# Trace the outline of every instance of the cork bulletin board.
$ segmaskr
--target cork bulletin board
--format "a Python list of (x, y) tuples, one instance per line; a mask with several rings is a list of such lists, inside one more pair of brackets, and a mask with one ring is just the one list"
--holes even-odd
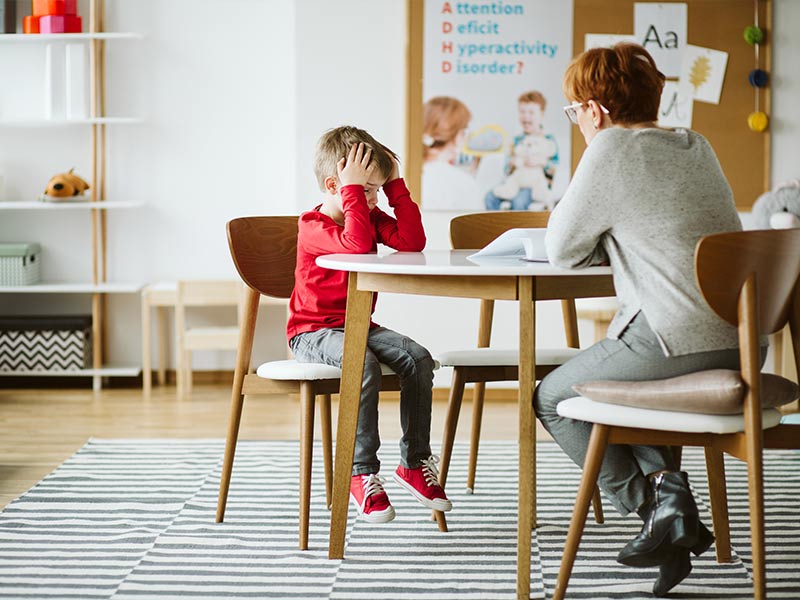
[[(754, 48), (743, 39), (744, 28), (755, 23), (757, 9), (759, 26), (766, 31), (766, 39), (759, 47), (759, 68), (771, 74), (770, 36), (772, 28), (772, 0), (681, 0), (688, 8), (687, 44), (728, 52), (728, 61), (719, 104), (694, 101), (692, 128), (706, 137), (714, 149), (731, 186), (738, 210), (748, 211), (758, 196), (770, 188), (770, 130), (759, 133), (750, 130), (747, 123), (748, 115), (755, 110), (755, 89), (748, 83), (748, 74), (756, 67)], [(574, 0), (573, 56), (584, 50), (585, 33), (632, 34), (634, 30), (634, 0)], [(574, 128), (572, 135), (572, 169), (576, 166), (586, 146), (578, 129)], [(759, 110), (770, 116), (770, 84), (760, 89)]]

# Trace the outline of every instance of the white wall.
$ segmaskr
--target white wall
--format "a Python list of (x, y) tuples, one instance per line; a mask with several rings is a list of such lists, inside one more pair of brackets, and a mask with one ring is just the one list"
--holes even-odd
[[(358, 124), (404, 155), (405, 0), (107, 0), (107, 29), (142, 32), (144, 40), (108, 43), (108, 114), (143, 114), (143, 125), (109, 127), (109, 199), (145, 201), (144, 208), (110, 214), (110, 278), (140, 281), (173, 280), (180, 277), (233, 277), (223, 226), (232, 217), (250, 214), (292, 214), (312, 207), (319, 197), (310, 164), (316, 138), (327, 128), (346, 123)], [(0, 170), (5, 174), (8, 194), (17, 198), (37, 195), (51, 174), (73, 166), (88, 176), (88, 131), (71, 129), (0, 129)], [(800, 106), (800, 44), (793, 32), (800, 20), (800, 1), (774, 0), (775, 26), (773, 37), (773, 182), (799, 176), (800, 137), (796, 107)], [(382, 295), (376, 315), (378, 322), (410, 334), (434, 351), (475, 344), (477, 301)], [(83, 214), (46, 215), (0, 212), (0, 239), (39, 240), (45, 245), (45, 273), (52, 278), (89, 278), (88, 217)], [(138, 300), (133, 297), (112, 297), (111, 358), (117, 362), (138, 362), (140, 350)], [(64, 312), (76, 308), (76, 300), (48, 297), (0, 298), (3, 312)], [(27, 66), (41, 59), (8, 45), (0, 46), (0, 75), (5, 82), (23, 78)], [(262, 327), (259, 357), (279, 357), (284, 351), (280, 311), (271, 311)], [(551, 304), (540, 309), (537, 330), (538, 343), (563, 344), (558, 306)], [(496, 319), (494, 344), (514, 346), (517, 334), (515, 305), (501, 302)], [(430, 248), (448, 248), (448, 213), (425, 213)], [(201, 368), (230, 368), (234, 357), (224, 354), (198, 358)], [(591, 341), (589, 324), (582, 324), (582, 340)], [(447, 385), (449, 373), (440, 373), (436, 385)]]

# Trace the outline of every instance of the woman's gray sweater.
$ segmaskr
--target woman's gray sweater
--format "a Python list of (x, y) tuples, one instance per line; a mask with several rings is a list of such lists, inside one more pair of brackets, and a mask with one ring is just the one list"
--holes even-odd
[(666, 356), (732, 348), (738, 345), (736, 330), (713, 313), (704, 300), (695, 281), (694, 252), (700, 238), (709, 234), (741, 230), (741, 223), (736, 211), (731, 190), (714, 152), (704, 137), (690, 130), (632, 129), (615, 127), (598, 132), (584, 153), (565, 194), (552, 213), (545, 238), (549, 261), (558, 267), (579, 268), (610, 261), (613, 271), (619, 309), (608, 330), (608, 337), (616, 338), (641, 309), (656, 333)]

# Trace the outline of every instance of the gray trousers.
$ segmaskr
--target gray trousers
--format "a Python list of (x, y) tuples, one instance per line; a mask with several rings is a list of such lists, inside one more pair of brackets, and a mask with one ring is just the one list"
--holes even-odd
[[(604, 338), (546, 376), (537, 387), (534, 397), (536, 414), (544, 426), (569, 457), (579, 466), (583, 466), (592, 427), (591, 423), (560, 417), (555, 410), (559, 402), (577, 395), (571, 386), (593, 380), (615, 380), (638, 381), (668, 378), (706, 369), (739, 369), (740, 362), (738, 349), (704, 352), (678, 356), (665, 356), (655, 334), (651, 329), (643, 313), (639, 312), (617, 340)], [(599, 475), (598, 484), (617, 510), (624, 515), (641, 508), (648, 498), (647, 474), (660, 470), (675, 470), (675, 463), (668, 447), (609, 445), (606, 451)]]
[[(388, 365), (400, 377), (400, 415), (403, 434), (399, 444), (401, 464), (408, 468), (418, 468), (431, 455), (430, 438), (434, 361), (427, 349), (408, 337), (383, 327), (377, 327), (369, 330), (365, 358), (352, 475), (378, 473), (381, 467), (376, 453), (380, 446), (378, 422), (378, 400), (381, 381), (380, 362)], [(297, 360), (301, 362), (316, 362), (341, 367), (343, 358), (344, 330), (340, 328), (330, 328), (295, 335), (290, 341), (290, 346)]]

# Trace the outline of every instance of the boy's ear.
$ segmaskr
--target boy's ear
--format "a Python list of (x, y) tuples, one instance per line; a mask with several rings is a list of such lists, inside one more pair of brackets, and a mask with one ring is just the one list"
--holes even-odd
[(336, 194), (338, 190), (338, 182), (336, 178), (332, 176), (327, 176), (324, 181), (324, 187), (326, 192), (332, 194)]

